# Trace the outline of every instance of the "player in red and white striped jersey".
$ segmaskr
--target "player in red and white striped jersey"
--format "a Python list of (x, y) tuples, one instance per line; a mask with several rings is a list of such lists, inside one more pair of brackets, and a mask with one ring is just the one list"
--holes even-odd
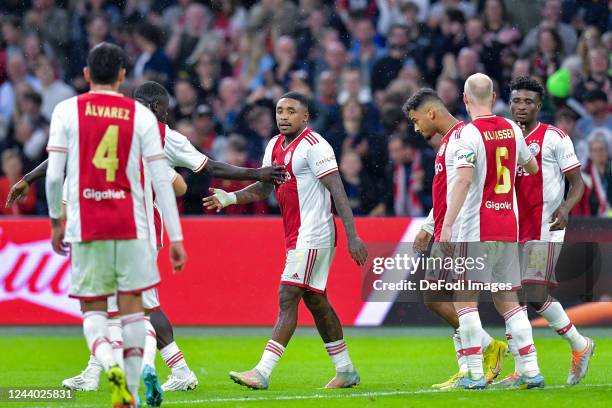
[[(327, 384), (326, 388), (343, 388), (359, 384), (359, 377), (351, 362), (343, 336), (341, 324), (325, 293), (328, 274), (336, 244), (336, 231), (332, 210), (332, 198), (346, 229), (349, 252), (358, 265), (363, 265), (367, 257), (367, 252), (363, 243), (356, 233), (353, 217), (339, 174), (334, 152), (327, 141), (307, 127), (309, 116), (307, 99), (295, 91), (282, 96), (276, 105), (276, 120), (281, 133), (269, 141), (264, 157), (264, 165), (283, 164), (287, 172), (287, 181), (275, 189), (283, 217), (287, 257), (279, 291), (280, 313), (271, 338), (267, 344), (260, 362), (254, 369), (242, 373), (230, 372), (230, 376), (235, 382), (252, 388), (267, 389), (271, 372), (282, 355), (292, 336), (297, 324), (298, 304), (302, 298), (313, 316), (328, 353), (336, 366), (336, 376)], [(267, 183), (256, 183), (235, 193), (227, 193), (221, 190), (213, 190), (214, 195), (204, 199), (205, 207), (219, 210), (230, 204), (244, 204), (264, 199), (272, 192), (274, 185)]]
[[(550, 327), (569, 342), (572, 353), (571, 365), (566, 383), (572, 385), (577, 384), (586, 374), (595, 345), (591, 339), (581, 335), (572, 323), (559, 302), (549, 294), (549, 288), (556, 285), (554, 270), (564, 237), (569, 212), (581, 199), (584, 189), (580, 168), (580, 163), (576, 156), (571, 139), (562, 130), (537, 121), (542, 104), (544, 88), (538, 81), (530, 77), (517, 77), (510, 83), (510, 106), (513, 118), (523, 128), (527, 145), (538, 162), (541, 171), (534, 175), (529, 175), (519, 168), (516, 181), (516, 189), (519, 214), (519, 239), (522, 243), (521, 275), (523, 290), (527, 303), (546, 319)], [(510, 350), (516, 356), (518, 352), (509, 333), (507, 333)], [(510, 377), (502, 381), (502, 385), (510, 384), (517, 375), (513, 373)], [(568, 197), (564, 201), (565, 181), (566, 177), (569, 183)]]
[[(90, 92), (61, 102), (53, 111), (48, 145), (49, 161), (46, 184), (49, 212), (52, 225), (52, 247), (58, 253), (67, 255), (64, 239), (71, 244), (71, 281), (70, 296), (79, 299), (84, 313), (83, 322), (85, 337), (92, 353), (108, 372), (114, 407), (136, 406), (145, 337), (145, 326), (141, 292), (159, 284), (156, 256), (151, 244), (140, 174), (143, 158), (147, 169), (153, 176), (153, 185), (158, 197), (158, 203), (167, 215), (166, 221), (171, 242), (170, 251), (171, 262), (176, 270), (182, 269), (185, 259), (178, 213), (168, 174), (168, 167), (161, 146), (156, 118), (146, 107), (116, 92), (125, 77), (125, 55), (118, 46), (102, 42), (90, 51), (84, 74), (91, 86)], [(122, 327), (125, 375), (114, 358), (110, 342), (107, 321), (107, 298), (116, 292), (118, 292)], [(65, 229), (62, 220), (62, 187), (67, 167), (67, 221)]]
[[(473, 121), (462, 129), (456, 142), (455, 157), (456, 178), (449, 192), (448, 205), (439, 241), (450, 242), (456, 231), (460, 257), (469, 258), (483, 257), (486, 261), (483, 269), (474, 268), (459, 279), (466, 282), (505, 283), (520, 288), (520, 270), (517, 245), (518, 224), (514, 186), (517, 164), (523, 165), (525, 171), (532, 174), (538, 172), (538, 166), (528, 149), (519, 127), (513, 122), (491, 114), (495, 96), (491, 79), (486, 75), (478, 73), (471, 76), (466, 80), (464, 91), (464, 102)], [(514, 384), (518, 388), (544, 387), (544, 380), (540, 373), (530, 324), (519, 303), (516, 293), (508, 289), (491, 292), (497, 310), (505, 319), (507, 329), (515, 340), (520, 354), (521, 374)], [(456, 293), (455, 307), (459, 316), (460, 334), (468, 366), (468, 373), (456, 385), (468, 389), (478, 389), (486, 386), (483, 370), (481, 344), (482, 328), (478, 311), (478, 290), (467, 288), (460, 293)]]
[[(433, 207), (420, 232), (415, 239), (415, 251), (426, 252), (432, 237), (438, 242), (447, 206), (448, 188), (454, 182), (455, 172), (454, 164), (455, 156), (455, 142), (460, 131), (466, 125), (450, 114), (434, 90), (425, 88), (418, 91), (404, 104), (403, 111), (413, 123), (416, 131), (422, 135), (437, 151), (433, 184)], [(453, 304), (453, 291), (437, 290), (423, 292), (424, 302), (428, 309), (443, 319), (454, 329), (453, 342), (460, 371), (452, 376), (449, 380), (432, 386), (433, 388), (442, 389), (452, 388), (467, 372), (467, 366), (460, 337), (458, 316)], [(504, 356), (507, 346), (502, 342), (493, 339), (484, 329), (482, 335), (482, 345), (485, 375), (488, 382), (496, 378), (501, 370)], [(451, 271), (441, 270), (426, 270), (425, 279), (431, 281), (445, 280)]]

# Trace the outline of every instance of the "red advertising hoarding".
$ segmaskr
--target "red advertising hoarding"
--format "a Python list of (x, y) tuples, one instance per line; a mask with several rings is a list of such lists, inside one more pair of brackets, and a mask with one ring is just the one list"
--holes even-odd
[[(166, 251), (161, 252), (158, 260), (163, 281), (159, 289), (162, 307), (173, 322), (178, 325), (273, 325), (277, 312), (277, 289), (285, 258), (282, 220), (278, 218), (247, 218), (208, 217), (204, 218), (186, 218), (182, 220), (188, 260), (185, 270), (178, 274), (172, 274)], [(0, 220), (0, 324), (80, 324), (79, 303), (67, 297), (70, 268), (69, 260), (52, 252), (49, 240), (50, 232), (48, 219), (17, 218)], [(359, 324), (359, 316), (365, 304), (361, 295), (361, 271), (348, 254), (341, 221), (337, 220), (339, 241), (328, 284), (328, 294), (344, 324)], [(363, 218), (356, 221), (359, 233), (365, 242), (391, 242), (406, 241), (407, 234), (413, 234), (417, 223), (405, 218)], [(308, 311), (302, 307), (299, 317), (300, 324), (313, 324)]]

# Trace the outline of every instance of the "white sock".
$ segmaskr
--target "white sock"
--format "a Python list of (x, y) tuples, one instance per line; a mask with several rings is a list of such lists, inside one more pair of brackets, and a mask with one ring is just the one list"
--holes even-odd
[(164, 361), (168, 367), (172, 371), (172, 375), (181, 378), (185, 378), (189, 375), (191, 371), (188, 366), (181, 351), (176, 343), (172, 342), (160, 350), (160, 353)]
[(272, 371), (282, 356), (286, 348), (279, 343), (273, 340), (269, 340), (267, 343), (264, 351), (260, 361), (255, 368), (265, 377), (270, 377)]
[(582, 351), (587, 347), (588, 343), (584, 336), (581, 335), (572, 323), (560, 303), (549, 297), (541, 309), (536, 312), (546, 319), (550, 327), (555, 330), (560, 335), (568, 341), (571, 347), (572, 351)]
[(487, 349), (490, 344), (492, 343), (493, 339), (488, 333), (486, 330), (482, 329), (482, 341), (481, 348), (483, 352)]
[(157, 341), (156, 334), (155, 330), (150, 321), (149, 317), (145, 317), (145, 325), (146, 335), (143, 356), (143, 366), (148, 365), (155, 369), (155, 358), (157, 350)]
[(469, 373), (472, 379), (478, 379), (484, 375), (483, 366), (482, 347), (482, 335), (483, 331), (479, 315), (477, 308), (466, 307), (457, 311), (460, 326), (459, 331), (461, 339), (461, 343), (463, 348), (463, 353), (466, 358)]
[(85, 369), (82, 374), (86, 377), (93, 379), (98, 380), (103, 367), (101, 364), (93, 354), (91, 354), (87, 365)]
[(144, 316), (144, 312), (140, 312), (122, 316), (121, 319), (123, 339), (124, 360), (127, 388), (135, 398), (138, 394), (138, 390), (140, 383), (140, 379), (144, 346), (146, 334)]
[(123, 340), (121, 322), (119, 318), (113, 318), (109, 319), (107, 324), (109, 328), (110, 338), (113, 351), (113, 356), (116, 363), (124, 370), (123, 349)]
[(520, 361), (518, 351), (518, 349), (517, 349), (514, 341), (507, 325), (506, 326), (506, 333), (505, 333), (507, 341), (508, 347), (508, 349), (511, 353), (513, 357), (515, 365), (515, 369), (514, 372), (518, 374), (522, 373), (521, 372)]
[(352, 362), (348, 353), (348, 350), (344, 338), (336, 341), (328, 343), (325, 343), (325, 347), (328, 354), (331, 357), (334, 364), (337, 372), (352, 372), (354, 369)]
[(537, 354), (532, 335), (532, 329), (529, 321), (521, 306), (517, 306), (503, 315), (506, 322), (506, 327), (511, 335), (518, 353), (518, 357), (521, 374), (532, 377), (540, 373), (537, 360)]
[(112, 349), (109, 337), (110, 336), (107, 324), (107, 313), (100, 311), (88, 311), (83, 314), (83, 328), (85, 337), (90, 350), (106, 371), (116, 363), (113, 358)]
[(457, 360), (459, 368), (459, 372), (463, 373), (467, 373), (468, 370), (466, 357), (463, 354), (461, 339), (459, 332), (459, 328), (454, 332), (453, 337), (453, 342)]

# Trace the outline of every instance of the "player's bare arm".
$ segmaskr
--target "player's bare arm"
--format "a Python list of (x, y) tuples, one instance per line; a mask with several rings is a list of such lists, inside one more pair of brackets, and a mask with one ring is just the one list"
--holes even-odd
[(565, 229), (568, 223), (569, 213), (582, 197), (584, 190), (584, 183), (582, 179), (580, 168), (578, 167), (566, 172), (565, 175), (569, 183), (569, 188), (567, 198), (555, 211), (552, 216), (550, 221), (554, 223), (550, 227), (550, 231), (561, 230)]
[(539, 169), (539, 167), (537, 161), (534, 157), (532, 157), (529, 162), (522, 166), (523, 168), (528, 174), (533, 175), (538, 173)]
[(274, 188), (274, 184), (258, 181), (237, 192), (231, 192), (229, 193), (220, 189), (208, 189), (213, 195), (203, 198), (203, 205), (206, 209), (219, 211), (225, 207), (236, 204), (247, 204), (266, 199), (272, 192)]
[(259, 168), (248, 168), (240, 167), (217, 161), (209, 160), (203, 170), (207, 174), (215, 178), (231, 180), (255, 180), (267, 183), (281, 183), (285, 181), (286, 173), (284, 166), (271, 166)]
[(176, 197), (180, 197), (186, 194), (188, 188), (186, 183), (184, 179), (181, 175), (177, 173), (173, 179), (172, 182), (172, 186)]
[(472, 167), (457, 168), (456, 175), (456, 179), (451, 194), (451, 199), (446, 212), (440, 238), (440, 242), (449, 242), (452, 235), (452, 227), (455, 222), (460, 211), (465, 201), (472, 182), (474, 171)]
[(23, 199), (29, 192), (29, 188), (32, 182), (36, 180), (45, 176), (47, 170), (48, 158), (30, 172), (25, 175), (22, 179), (12, 186), (9, 192), (5, 206), (8, 208), (15, 202)]
[(355, 262), (360, 266), (364, 265), (367, 259), (367, 250), (363, 242), (357, 234), (354, 222), (354, 218), (339, 174), (338, 172), (334, 172), (320, 179), (320, 180), (331, 193), (335, 207), (344, 225), (347, 237), (349, 253)]

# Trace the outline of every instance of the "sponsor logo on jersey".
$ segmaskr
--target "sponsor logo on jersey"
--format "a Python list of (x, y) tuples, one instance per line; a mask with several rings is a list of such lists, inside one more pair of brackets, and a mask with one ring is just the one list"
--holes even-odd
[(490, 200), (485, 202), (485, 207), (489, 209), (493, 209), (497, 211), (504, 210), (512, 210), (512, 203), (510, 202), (498, 202), (490, 201)]
[(125, 199), (126, 197), (125, 191), (121, 190), (115, 190), (109, 189), (102, 191), (94, 190), (96, 189), (87, 188), (83, 190), (83, 198), (88, 199), (92, 199), (96, 201), (108, 200)]
[(439, 155), (437, 156), (443, 156), (446, 148), (447, 143), (443, 143), (440, 147), (437, 154)]
[(527, 176), (531, 175), (525, 171), (522, 165), (517, 165), (517, 177)]
[(534, 157), (538, 155), (540, 152), (540, 147), (538, 143), (536, 142), (531, 142), (528, 147), (531, 153)]
[(476, 162), (477, 155), (476, 154), (474, 151), (469, 151), (471, 152), (458, 156), (458, 159), (459, 161), (464, 160), (468, 163), (473, 164)]
[(444, 171), (442, 163), (436, 163), (435, 166), (435, 173), (436, 175)]

